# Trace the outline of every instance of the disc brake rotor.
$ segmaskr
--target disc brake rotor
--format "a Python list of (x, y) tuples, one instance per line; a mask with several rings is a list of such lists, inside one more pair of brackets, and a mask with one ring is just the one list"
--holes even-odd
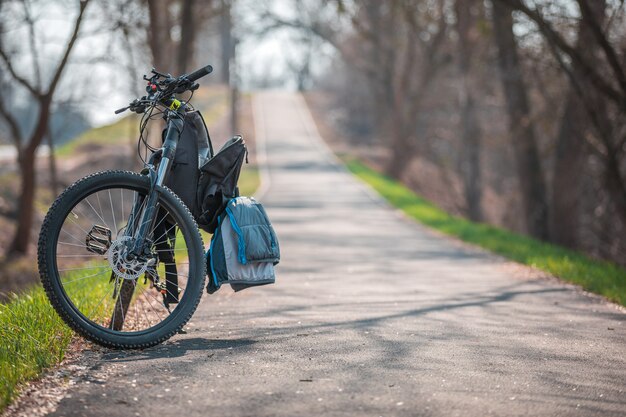
[(148, 262), (135, 259), (131, 260), (127, 260), (126, 256), (127, 248), (127, 242), (132, 238), (129, 236), (123, 236), (112, 242), (107, 254), (107, 258), (114, 274), (117, 276), (126, 280), (132, 280), (136, 279), (146, 271), (148, 266)]

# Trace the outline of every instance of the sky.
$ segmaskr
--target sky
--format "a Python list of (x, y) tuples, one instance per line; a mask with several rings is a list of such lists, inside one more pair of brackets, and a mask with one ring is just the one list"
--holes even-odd
[[(94, 125), (110, 123), (120, 117), (114, 114), (114, 110), (124, 106), (142, 91), (144, 81), (140, 77), (153, 66), (149, 61), (149, 54), (143, 59), (137, 58), (137, 80), (131, 80), (127, 69), (120, 62), (126, 60), (124, 46), (120, 40), (101, 30), (103, 20), (97, 4), (91, 4), (81, 30), (82, 35), (72, 53), (71, 62), (62, 80), (59, 97), (85, 111)], [(241, 89), (247, 90), (255, 87), (255, 80), (269, 77), (280, 84), (273, 86), (291, 89), (296, 87), (294, 79), (289, 76), (289, 62), (298, 60), (302, 52), (300, 41), (293, 31), (279, 30), (261, 38), (251, 35), (245, 26), (255, 20), (255, 2), (251, 0), (240, 0), (234, 13), (234, 19), (241, 42), (237, 52)], [(32, 13), (37, 21), (37, 45), (40, 51), (39, 59), (44, 69), (43, 78), (49, 77), (68, 39), (77, 10), (73, 0), (59, 0), (35, 3), (41, 6), (33, 8)], [(16, 66), (22, 75), (29, 79), (34, 77), (32, 62), (26, 58), (30, 55), (22, 49), (27, 47), (27, 32), (9, 24), (5, 26), (3, 42), (13, 47), (22, 57), (16, 61)], [(325, 49), (314, 60), (314, 71), (320, 73), (327, 64), (333, 51)], [(289, 15), (291, 2), (287, 0), (270, 0), (271, 6), (280, 14)], [(211, 57), (203, 57), (217, 68), (220, 62), (211, 62)], [(21, 13), (21, 6), (15, 2), (16, 12)], [(17, 94), (15, 98), (19, 101), (25, 94)], [(199, 63), (206, 62), (202, 57), (196, 57)], [(145, 68), (140, 68), (142, 60), (145, 60)]]
[[(115, 37), (99, 28), (105, 23), (97, 3), (92, 3), (82, 30), (83, 35), (77, 44), (72, 55), (72, 62), (65, 75), (61, 87), (61, 99), (68, 100), (87, 113), (94, 126), (111, 122), (119, 118), (113, 112), (141, 94), (144, 85), (140, 76), (151, 69), (150, 54), (146, 47), (143, 52), (143, 57), (136, 57), (136, 79), (131, 79), (127, 68), (119, 63), (126, 61), (127, 53), (119, 35)], [(293, 89), (297, 86), (288, 66), (300, 59), (304, 50), (300, 36), (294, 30), (276, 30), (263, 37), (255, 36), (253, 31), (260, 4), (267, 6), (274, 12), (285, 17), (291, 17), (296, 13), (293, 0), (237, 0), (233, 18), (237, 35), (241, 40), (237, 54), (238, 69), (241, 88), (246, 91), (257, 87), (255, 81), (261, 78), (271, 79), (274, 87)], [(71, 23), (77, 12), (76, 0), (49, 0), (34, 2), (37, 7), (32, 10), (33, 14), (40, 23), (37, 27), (38, 44), (42, 52), (40, 58), (45, 67), (52, 68), (56, 63), (71, 30)], [(335, 53), (329, 45), (320, 44), (314, 55), (312, 73), (318, 76), (326, 72)], [(12, 45), (18, 50), (27, 47), (27, 33), (10, 24), (5, 25), (3, 43)], [(20, 59), (16, 66), (25, 77), (29, 78), (33, 76), (31, 63), (25, 59)], [(213, 49), (214, 56), (196, 57), (200, 64), (210, 63), (219, 68), (219, 53)], [(20, 2), (11, 2), (13, 6), (21, 10)], [(518, 25), (516, 30), (523, 30), (523, 25)], [(8, 6), (3, 6), (4, 15)], [(566, 6), (569, 0), (562, 0)]]

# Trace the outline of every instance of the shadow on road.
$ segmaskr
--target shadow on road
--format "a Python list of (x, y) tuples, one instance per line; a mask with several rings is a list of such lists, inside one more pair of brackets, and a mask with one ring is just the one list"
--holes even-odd
[(191, 351), (211, 351), (233, 349), (246, 348), (258, 342), (256, 340), (248, 339), (235, 339), (223, 340), (194, 337), (194, 338), (175, 339), (164, 344), (151, 348), (139, 351), (111, 351), (104, 354), (102, 358), (104, 362), (131, 362), (164, 358), (173, 358), (182, 357)]

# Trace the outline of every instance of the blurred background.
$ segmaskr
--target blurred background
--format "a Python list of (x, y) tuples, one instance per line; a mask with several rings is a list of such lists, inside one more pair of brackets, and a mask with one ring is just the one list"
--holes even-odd
[[(262, 0), (0, 0), (0, 260), (0, 292), (6, 294), (38, 281), (34, 257), (38, 231), (46, 211), (60, 191), (80, 177), (101, 169), (139, 169), (136, 153), (139, 117), (112, 113), (145, 91), (141, 77), (153, 67), (177, 76), (211, 63), (215, 69), (192, 101), (203, 112), (216, 147), (234, 133), (242, 133), (254, 147), (254, 124), (250, 102), (253, 92), (266, 88), (302, 91), (325, 140), (341, 157), (356, 157), (403, 183), (449, 212), (572, 248), (626, 266), (626, 17), (623, 0)], [(153, 139), (157, 144), (159, 128), (153, 128)]]

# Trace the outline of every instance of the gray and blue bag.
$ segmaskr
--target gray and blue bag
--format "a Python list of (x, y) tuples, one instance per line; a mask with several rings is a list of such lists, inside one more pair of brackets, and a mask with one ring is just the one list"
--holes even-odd
[(245, 197), (236, 197), (229, 201), (224, 211), (218, 218), (218, 224), (211, 240), (210, 248), (207, 254), (207, 268), (209, 276), (207, 291), (212, 293), (218, 290), (222, 284), (228, 283), (236, 291), (255, 286), (274, 283), (275, 277), (274, 266), (280, 261), (280, 253), (279, 244), (274, 230), (262, 205), (253, 198)]

